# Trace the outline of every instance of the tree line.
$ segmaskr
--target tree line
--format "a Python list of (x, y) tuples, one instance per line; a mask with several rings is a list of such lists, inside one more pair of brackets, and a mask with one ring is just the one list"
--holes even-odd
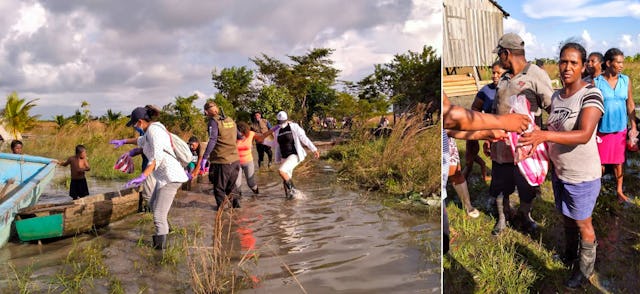
[[(431, 46), (424, 46), (421, 51), (396, 54), (391, 62), (375, 65), (372, 73), (357, 82), (338, 80), (339, 71), (331, 58), (334, 49), (324, 48), (313, 48), (303, 55), (287, 55), (288, 60), (284, 61), (264, 54), (250, 59), (257, 69), (250, 69), (246, 66), (213, 69), (211, 73), (212, 84), (219, 91), (209, 100), (214, 100), (227, 115), (239, 120), (249, 120), (251, 111), (260, 111), (268, 119), (274, 122), (276, 113), (281, 110), (287, 111), (292, 119), (297, 121), (307, 128), (311, 127), (315, 118), (335, 117), (339, 119), (346, 117), (356, 120), (363, 120), (375, 115), (386, 114), (392, 104), (395, 112), (403, 112), (420, 103), (435, 105), (434, 110), (440, 106), (441, 59)], [(196, 106), (197, 94), (186, 97), (177, 96), (173, 102), (163, 106), (162, 122), (171, 128), (190, 132), (204, 137), (204, 124), (200, 105)], [(3, 125), (11, 132), (21, 133), (34, 127), (38, 117), (27, 114), (34, 107), (37, 99), (26, 101), (14, 92), (8, 96), (6, 106), (1, 112)], [(90, 116), (89, 103), (83, 101), (80, 108), (71, 116), (56, 115), (54, 119), (60, 128), (71, 122), (81, 125), (95, 118), (109, 124), (125, 118), (121, 113), (108, 109), (105, 115), (98, 118)]]

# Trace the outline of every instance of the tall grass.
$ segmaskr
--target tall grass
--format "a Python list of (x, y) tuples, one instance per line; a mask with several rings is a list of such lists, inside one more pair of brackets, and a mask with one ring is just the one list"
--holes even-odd
[(232, 226), (234, 215), (232, 210), (225, 210), (220, 208), (216, 214), (213, 230), (213, 242), (212, 246), (206, 246), (203, 241), (204, 232), (200, 230), (196, 229), (192, 237), (187, 240), (185, 244), (186, 249), (187, 265), (191, 278), (190, 283), (192, 288), (195, 293), (225, 293), (232, 292), (246, 286), (251, 285), (252, 280), (244, 263), (248, 258), (248, 256), (254, 256), (252, 250), (247, 250), (237, 263), (233, 262), (235, 249), (232, 240)]
[(426, 127), (422, 123), (422, 109), (418, 109), (415, 115), (407, 119), (402, 118), (396, 121), (391, 134), (388, 138), (376, 138), (366, 130), (355, 131), (350, 141), (346, 144), (334, 147), (326, 156), (330, 159), (341, 162), (341, 175), (363, 187), (369, 190), (386, 192), (395, 195), (399, 198), (415, 195), (439, 195), (440, 188), (441, 128), (440, 124)]

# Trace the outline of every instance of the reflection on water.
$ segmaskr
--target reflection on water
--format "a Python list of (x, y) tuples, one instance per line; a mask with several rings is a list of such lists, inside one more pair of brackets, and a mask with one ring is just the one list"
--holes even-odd
[[(334, 171), (328, 166), (317, 166), (317, 173), (307, 178), (296, 178), (296, 185), (307, 196), (307, 200), (285, 200), (281, 181), (275, 171), (260, 171), (257, 176), (261, 194), (254, 198), (247, 186), (243, 186), (242, 208), (234, 215), (234, 238), (239, 245), (238, 260), (258, 257), (254, 272), (249, 273), (255, 288), (242, 291), (249, 293), (300, 293), (302, 286), (308, 293), (415, 293), (440, 292), (440, 264), (428, 260), (418, 246), (417, 240), (428, 240), (435, 248), (440, 242), (440, 224), (427, 222), (414, 216), (388, 209), (374, 202), (367, 202), (356, 192), (345, 190), (336, 184)], [(152, 292), (189, 292), (188, 275), (186, 270), (176, 270), (160, 264), (145, 265), (145, 251), (137, 245), (140, 240), (150, 238), (152, 224), (139, 224), (142, 215), (136, 214), (112, 225), (99, 235), (105, 245), (103, 252), (111, 274), (117, 278), (127, 293), (136, 293), (143, 289)], [(13, 243), (0, 250), (0, 263), (13, 262), (18, 268), (33, 267), (34, 273), (42, 281), (55, 277), (56, 272), (72, 245), (72, 238), (46, 243), (42, 245)], [(210, 232), (214, 218), (214, 198), (208, 193), (210, 184), (194, 185), (192, 191), (179, 194), (170, 213), (170, 219), (174, 227), (187, 227), (196, 223), (206, 232)], [(80, 243), (95, 238), (86, 233), (78, 239)], [(94, 292), (105, 293), (109, 290), (97, 287)], [(173, 282), (156, 283), (164, 280)]]

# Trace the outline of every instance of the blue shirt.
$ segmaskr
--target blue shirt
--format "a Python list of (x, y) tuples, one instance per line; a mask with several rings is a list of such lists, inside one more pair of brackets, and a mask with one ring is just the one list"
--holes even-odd
[(626, 104), (628, 96), (628, 89), (629, 79), (627, 75), (619, 74), (615, 88), (612, 88), (602, 74), (594, 79), (595, 86), (601, 91), (604, 101), (604, 109), (605, 111), (601, 119), (597, 130), (602, 133), (613, 133), (625, 130), (627, 126), (628, 117)]
[(492, 83), (482, 87), (480, 91), (476, 94), (476, 98), (479, 99), (483, 101), (482, 110), (483, 112), (487, 113), (491, 113), (492, 111), (492, 107), (496, 93), (497, 87), (498, 86)]

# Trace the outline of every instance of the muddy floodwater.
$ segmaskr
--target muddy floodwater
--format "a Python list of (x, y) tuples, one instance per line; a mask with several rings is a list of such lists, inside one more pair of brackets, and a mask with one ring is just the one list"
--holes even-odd
[[(361, 192), (349, 190), (339, 184), (335, 170), (321, 161), (313, 161), (313, 167), (304, 175), (294, 177), (294, 181), (306, 199), (285, 200), (282, 184), (276, 171), (260, 170), (257, 175), (260, 193), (256, 198), (243, 182), (242, 208), (234, 212), (230, 237), (238, 248), (234, 263), (250, 252), (252, 265), (246, 274), (255, 282), (238, 291), (247, 293), (440, 293), (440, 223), (434, 218), (412, 215), (385, 207)], [(0, 250), (0, 264), (13, 263), (16, 271), (0, 272), (0, 287), (7, 286), (15, 272), (30, 271), (31, 293), (58, 293), (66, 290), (60, 284), (60, 272), (70, 250), (84, 243), (99, 241), (104, 262), (108, 270), (108, 277), (96, 280), (86, 293), (108, 293), (114, 289), (114, 280), (125, 293), (193, 293), (187, 267), (183, 259), (171, 264), (154, 261), (154, 250), (148, 249), (154, 226), (143, 213), (137, 213), (92, 234), (83, 234), (76, 237), (44, 242), (40, 244), (12, 242)], [(198, 227), (206, 234), (213, 229), (215, 201), (210, 193), (211, 185), (203, 179), (189, 191), (180, 191), (170, 212), (169, 220), (174, 229)], [(68, 200), (63, 189), (43, 195), (41, 202), (52, 202)], [(92, 193), (119, 187), (123, 183), (89, 183)], [(169, 242), (178, 237), (169, 234)]]

